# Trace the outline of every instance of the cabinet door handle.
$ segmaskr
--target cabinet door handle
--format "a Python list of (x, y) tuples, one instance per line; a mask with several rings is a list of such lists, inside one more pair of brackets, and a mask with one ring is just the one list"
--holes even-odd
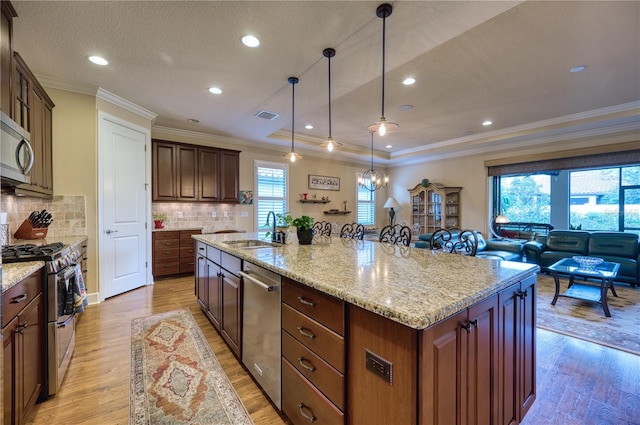
[(310, 371), (311, 372), (313, 372), (317, 369), (313, 366), (306, 363), (308, 363), (308, 360), (307, 360), (302, 357), (298, 357), (298, 359), (297, 359), (301, 367), (302, 367)]
[(300, 296), (297, 297), (297, 298), (299, 302), (303, 304), (308, 306), (313, 307), (315, 306), (315, 303), (311, 302)]
[(12, 304), (17, 304), (22, 302), (26, 300), (27, 298), (27, 294), (22, 294), (18, 296), (13, 298), (10, 302)]
[(19, 334), (23, 334), (24, 328), (25, 330), (28, 326), (28, 322), (25, 321), (24, 323), (20, 324), (16, 327), (16, 331), (15, 332)]
[(526, 290), (524, 291), (518, 291), (514, 294), (521, 299), (523, 299), (527, 296), (527, 292)]
[(478, 321), (476, 320), (471, 320), (473, 321), (468, 321), (467, 323), (459, 325), (464, 329), (465, 329), (467, 333), (471, 333), (471, 328), (473, 327), (477, 329)]
[(302, 416), (311, 422), (317, 421), (316, 420), (312, 413), (309, 415), (305, 414), (304, 410), (302, 409), (306, 409), (310, 411), (311, 412), (309, 408), (302, 403), (300, 403), (299, 402), (298, 407)]
[(309, 332), (302, 327), (297, 327), (297, 328), (302, 335), (307, 337), (311, 339), (315, 339), (316, 336), (313, 334)]

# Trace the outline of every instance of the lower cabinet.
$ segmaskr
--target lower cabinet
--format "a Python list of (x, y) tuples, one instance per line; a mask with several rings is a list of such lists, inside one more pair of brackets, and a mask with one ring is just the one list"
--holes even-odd
[(344, 331), (345, 327), (345, 306), (342, 301), (282, 276), (282, 410), (294, 424), (305, 424), (311, 422), (322, 424), (345, 424), (345, 372), (346, 368)]
[[(44, 323), (43, 304), (41, 291), (42, 285), (41, 270), (31, 275), (3, 294), (3, 313), (8, 316), (3, 321), (3, 378), (4, 424), (24, 424), (29, 410), (35, 403), (40, 395), (43, 384), (44, 347), (43, 342)], [(15, 309), (25, 305), (16, 314)]]
[(419, 424), (488, 424), (495, 423), (493, 418), (497, 418), (498, 406), (498, 296), (497, 294), (467, 309), (436, 324), (423, 332), (420, 366), (423, 370), (420, 393), (432, 395), (421, 399), (420, 417)]
[(241, 269), (241, 263), (240, 259), (201, 242), (197, 242), (195, 257), (195, 261), (198, 265), (196, 269), (196, 296), (200, 307), (235, 355), (240, 358), (242, 315), (242, 284), (238, 273)]
[(500, 405), (499, 424), (516, 424), (521, 422), (536, 398), (536, 369), (535, 352), (536, 348), (535, 335), (536, 311), (536, 277), (532, 276), (499, 292), (500, 321), (499, 338), (499, 355), (501, 359), (499, 371)]
[(201, 229), (193, 230), (157, 231), (152, 232), (153, 258), (153, 272), (154, 278), (180, 274), (194, 273), (195, 269), (195, 242), (191, 236), (195, 234), (201, 234)]

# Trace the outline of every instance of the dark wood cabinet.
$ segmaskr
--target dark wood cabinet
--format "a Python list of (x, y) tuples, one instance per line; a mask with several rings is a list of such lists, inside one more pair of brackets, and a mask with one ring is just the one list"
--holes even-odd
[(3, 420), (5, 425), (14, 424), (18, 425), (26, 423), (26, 418), (30, 408), (34, 405), (40, 395), (43, 385), (44, 343), (43, 345), (44, 320), (42, 294), (42, 278), (41, 271), (37, 271), (26, 278), (3, 294), (3, 368), (4, 416)]
[(13, 102), (13, 32), (13, 18), (18, 16), (10, 2), (6, 1), (1, 1), (0, 42), (0, 110), (12, 118), (13, 112), (12, 108)]
[(30, 184), (19, 185), (18, 189), (23, 193), (27, 192), (48, 198), (53, 196), (53, 156), (52, 141), (53, 112), (54, 104), (21, 57), (18, 52), (14, 52), (15, 78), (14, 97), (14, 120), (30, 133), (30, 140), (34, 153), (34, 164), (30, 176)]
[(239, 185), (239, 151), (230, 150), (158, 140), (153, 140), (152, 147), (153, 201), (174, 201), (238, 203)]
[(200, 307), (235, 355), (240, 359), (241, 353), (242, 307), (242, 281), (238, 275), (242, 265), (242, 260), (201, 242), (197, 242), (196, 255), (198, 265), (196, 279), (196, 294)]
[(520, 423), (535, 400), (536, 396), (535, 328), (536, 312), (536, 276), (530, 277), (499, 292), (500, 321), (499, 338), (499, 354), (502, 359), (499, 370), (500, 404), (499, 424), (515, 424)]
[(193, 273), (195, 270), (195, 242), (190, 236), (194, 234), (200, 234), (201, 230), (162, 231), (157, 231), (152, 233), (153, 256), (153, 273), (154, 277), (160, 277), (181, 274)]
[(495, 295), (473, 306), (442, 321), (424, 331), (420, 362), (424, 378), (421, 393), (431, 395), (421, 399), (419, 424), (490, 424), (497, 415), (498, 388), (497, 384), (498, 370), (498, 296)]
[(282, 276), (282, 410), (294, 424), (306, 424), (313, 418), (313, 422), (328, 424), (343, 424), (345, 404), (345, 373), (346, 369), (345, 350), (345, 307), (344, 302)]

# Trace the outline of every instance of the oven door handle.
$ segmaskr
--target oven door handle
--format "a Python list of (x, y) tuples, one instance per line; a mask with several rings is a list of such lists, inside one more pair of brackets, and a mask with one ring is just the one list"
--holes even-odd
[(67, 317), (67, 319), (63, 322), (62, 323), (58, 322), (57, 325), (58, 328), (68, 326), (69, 324), (73, 319), (75, 315), (75, 312), (73, 313)]

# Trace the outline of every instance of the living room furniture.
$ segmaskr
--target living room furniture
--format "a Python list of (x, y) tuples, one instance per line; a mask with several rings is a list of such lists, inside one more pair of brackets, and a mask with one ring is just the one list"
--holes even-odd
[(455, 254), (475, 256), (477, 252), (479, 236), (477, 232), (473, 230), (449, 229), (437, 229), (432, 235), (430, 242), (430, 249), (436, 249)]
[[(485, 240), (481, 232), (474, 231), (477, 234), (478, 242), (475, 256), (488, 259), (496, 259), (501, 260), (521, 262), (523, 258), (523, 251), (524, 241), (516, 241), (504, 239), (503, 240), (493, 239)], [(430, 249), (430, 242), (432, 235), (430, 232), (429, 234), (422, 234), (418, 236), (419, 240), (414, 243), (415, 248)], [(457, 236), (455, 231), (460, 229), (452, 229), (452, 235)]]
[(505, 223), (495, 222), (495, 230), (501, 238), (535, 240), (539, 236), (544, 236), (548, 235), (550, 231), (554, 229), (553, 225), (546, 223), (515, 222), (509, 222)]
[(625, 282), (634, 287), (640, 283), (640, 238), (637, 234), (624, 232), (562, 230), (552, 230), (547, 237), (540, 238), (536, 241), (529, 241), (524, 244), (524, 251), (526, 262), (538, 264), (543, 272), (549, 271), (549, 266), (564, 258), (570, 258), (576, 255), (598, 257), (607, 262), (612, 262), (620, 264), (620, 268), (614, 280), (618, 282)]
[(404, 245), (408, 247), (411, 242), (411, 236), (412, 238), (410, 227), (398, 224), (397, 224), (392, 226), (385, 226), (382, 230), (380, 234), (379, 241), (392, 244)]
[[(592, 268), (584, 268), (572, 258), (564, 258), (548, 267), (555, 281), (555, 293), (551, 305), (555, 305), (559, 297), (564, 297), (571, 298), (593, 302), (602, 305), (606, 317), (611, 317), (607, 302), (607, 293), (610, 289), (614, 296), (618, 296), (613, 285), (613, 281), (620, 267), (619, 263), (609, 262), (603, 262)], [(568, 287), (565, 292), (560, 293), (559, 274), (569, 275), (569, 281)], [(599, 279), (601, 284), (597, 285), (588, 283), (585, 279)], [(576, 277), (584, 279), (584, 282), (575, 282)]]
[(449, 187), (436, 183), (428, 183), (425, 187), (421, 183), (410, 189), (411, 229), (415, 224), (419, 225), (419, 229), (418, 233), (422, 234), (427, 233), (431, 233), (440, 228), (459, 228), (461, 224), (460, 191), (463, 187)]

